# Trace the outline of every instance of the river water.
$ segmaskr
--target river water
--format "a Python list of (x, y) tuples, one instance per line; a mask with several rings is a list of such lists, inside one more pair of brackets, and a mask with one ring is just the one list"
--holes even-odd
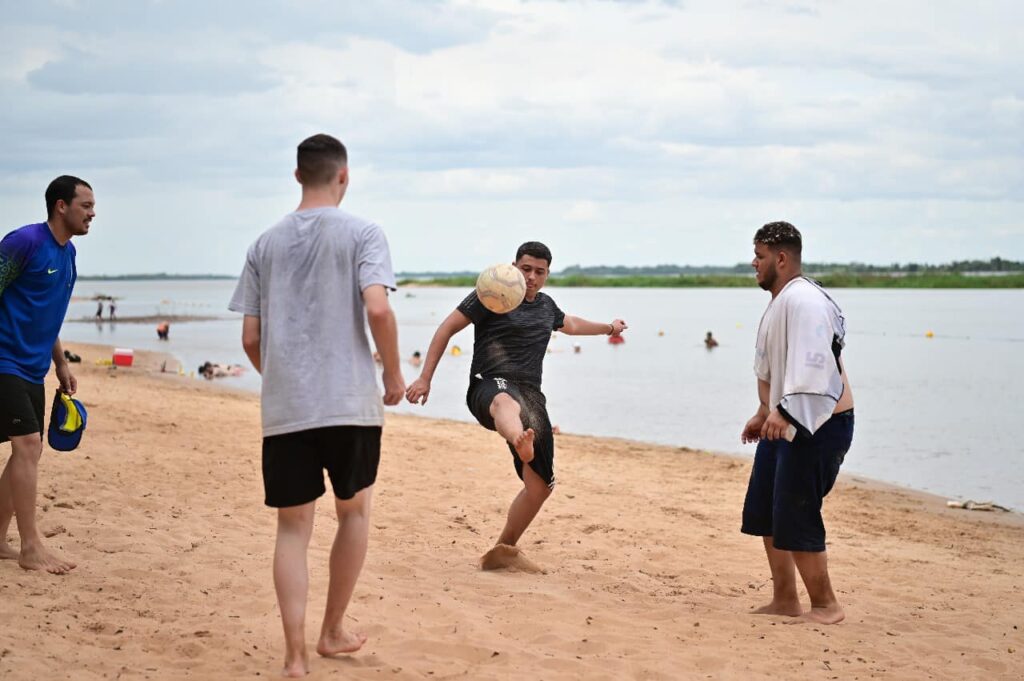
[[(844, 359), (856, 400), (857, 431), (843, 471), (949, 496), (992, 501), (1024, 511), (1024, 447), (1013, 429), (1021, 422), (1024, 382), (1024, 290), (910, 290), (840, 289), (831, 291), (847, 317), (848, 333)], [(758, 289), (549, 289), (549, 293), (566, 313), (603, 321), (620, 316), (630, 324), (625, 343), (613, 347), (602, 337), (572, 339), (556, 333), (545, 362), (544, 381), (552, 421), (567, 432), (616, 437), (753, 456), (753, 446), (739, 443), (740, 429), (757, 405), (755, 377), (752, 373), (754, 334), (769, 295)], [(154, 324), (65, 323), (63, 339), (165, 351), (178, 357), (189, 371), (205, 360), (248, 364), (240, 346), (240, 318), (226, 310), (234, 281), (88, 281), (77, 284), (76, 297), (85, 298), (100, 293), (118, 296), (118, 315), (213, 315), (223, 319), (173, 324), (168, 342), (157, 341)], [(405, 287), (393, 295), (403, 357), (425, 350), (437, 325), (467, 293), (466, 289)], [(436, 374), (427, 406), (401, 405), (395, 411), (470, 421), (464, 400), (473, 344), (471, 326), (452, 340), (464, 351), (460, 356), (445, 355)], [(95, 302), (72, 302), (68, 322), (95, 314)], [(258, 391), (260, 377), (251, 371), (238, 379), (220, 379), (233, 385)], [(711, 329), (721, 346), (707, 352), (701, 339)], [(407, 381), (418, 371), (406, 365)], [(581, 344), (581, 353), (572, 352), (573, 340)]]

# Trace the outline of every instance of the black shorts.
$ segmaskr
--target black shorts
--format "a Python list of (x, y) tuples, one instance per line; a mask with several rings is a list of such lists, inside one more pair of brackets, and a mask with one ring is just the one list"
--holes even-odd
[[(481, 425), (490, 430), (496, 430), (493, 418), (490, 413), (490, 406), (495, 396), (501, 393), (509, 394), (521, 407), (520, 418), (524, 428), (533, 428), (535, 433), (534, 448), (534, 458), (529, 465), (538, 476), (552, 489), (556, 483), (553, 469), (554, 449), (554, 441), (550, 422), (546, 409), (546, 398), (540, 390), (528, 384), (515, 382), (509, 379), (501, 377), (478, 378), (472, 376), (467, 394), (467, 407)], [(508, 444), (517, 474), (521, 480), (523, 476), (522, 462), (516, 454), (513, 446)]]
[(4, 442), (13, 436), (20, 436), (38, 433), (41, 439), (44, 428), (45, 392), (43, 384), (36, 384), (10, 374), (0, 374), (0, 442)]
[(832, 488), (852, 441), (854, 425), (853, 409), (834, 415), (809, 438), (799, 434), (792, 443), (783, 439), (759, 441), (744, 504), (741, 531), (746, 534), (773, 538), (773, 546), (778, 550), (817, 552), (824, 551), (826, 534), (821, 514), (822, 501)]
[(322, 496), (326, 491), (323, 474), (325, 468), (330, 478), (335, 496), (340, 499), (350, 499), (361, 490), (374, 484), (379, 463), (382, 426), (332, 426), (266, 437), (262, 441), (262, 466), (266, 505), (279, 508), (305, 504)]

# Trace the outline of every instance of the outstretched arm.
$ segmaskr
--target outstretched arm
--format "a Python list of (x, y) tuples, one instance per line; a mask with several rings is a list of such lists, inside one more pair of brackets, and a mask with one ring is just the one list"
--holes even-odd
[(566, 315), (564, 321), (563, 327), (559, 330), (568, 335), (607, 335), (618, 336), (629, 326), (621, 319), (616, 319), (611, 322), (594, 322), (570, 315)]
[(468, 326), (470, 322), (469, 318), (459, 310), (454, 310), (439, 326), (430, 343), (420, 376), (410, 384), (406, 392), (407, 400), (412, 403), (425, 404), (429, 395), (431, 381), (439, 361), (444, 354), (451, 339), (454, 335)]

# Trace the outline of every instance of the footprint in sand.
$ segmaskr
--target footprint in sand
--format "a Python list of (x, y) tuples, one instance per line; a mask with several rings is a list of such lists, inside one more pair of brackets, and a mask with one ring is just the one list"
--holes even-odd
[(505, 570), (525, 572), (535, 574), (546, 573), (541, 567), (524, 556), (519, 547), (502, 544), (497, 544), (480, 558), (480, 566), (482, 570)]

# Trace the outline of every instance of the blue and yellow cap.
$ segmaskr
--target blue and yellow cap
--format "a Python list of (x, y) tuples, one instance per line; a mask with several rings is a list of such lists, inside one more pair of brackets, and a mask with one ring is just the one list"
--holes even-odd
[(79, 444), (86, 426), (87, 418), (86, 410), (80, 401), (72, 398), (61, 391), (57, 390), (52, 406), (48, 434), (48, 443), (52, 449), (60, 451), (70, 451), (75, 449)]

